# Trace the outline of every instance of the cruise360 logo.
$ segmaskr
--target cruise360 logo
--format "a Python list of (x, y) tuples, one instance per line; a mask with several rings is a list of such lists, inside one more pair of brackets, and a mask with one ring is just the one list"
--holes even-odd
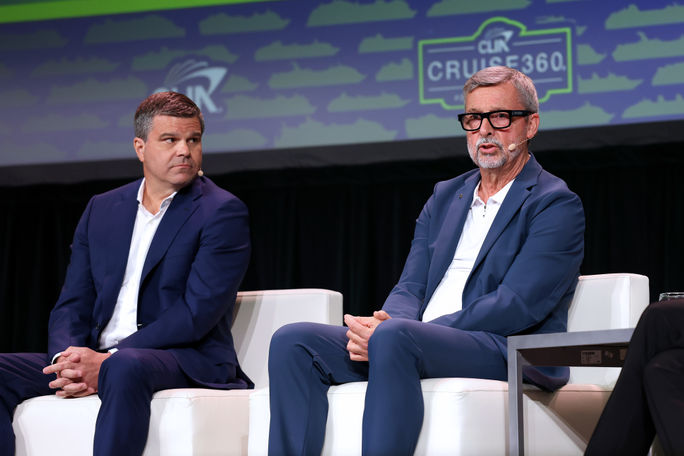
[(572, 91), (572, 64), (571, 27), (566, 27), (529, 31), (522, 23), (502, 17), (495, 17), (484, 22), (472, 36), (423, 40), (419, 41), (418, 49), (419, 69), (419, 87), (421, 104), (438, 103), (445, 109), (462, 109), (464, 104), (462, 88), (467, 79), (476, 72), (488, 66), (503, 65), (518, 69), (533, 79), (541, 102), (545, 101), (553, 94), (568, 93)]

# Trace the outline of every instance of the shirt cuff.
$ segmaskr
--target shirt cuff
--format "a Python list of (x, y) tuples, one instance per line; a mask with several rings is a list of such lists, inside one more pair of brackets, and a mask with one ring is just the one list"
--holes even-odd
[(55, 364), (55, 363), (60, 356), (61, 356), (62, 352), (59, 352), (53, 356), (51, 362), (51, 364)]

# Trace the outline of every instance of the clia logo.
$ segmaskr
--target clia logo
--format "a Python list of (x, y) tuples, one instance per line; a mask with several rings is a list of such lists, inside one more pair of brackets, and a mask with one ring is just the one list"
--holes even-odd
[(479, 54), (494, 54), (510, 52), (510, 49), (508, 44), (514, 34), (513, 31), (497, 27), (487, 31), (483, 39), (478, 42), (477, 47)]
[(171, 90), (184, 93), (196, 103), (202, 112), (214, 114), (222, 112), (222, 108), (217, 107), (216, 103), (212, 100), (212, 95), (224, 78), (227, 72), (227, 68), (216, 66), (211, 66), (207, 61), (198, 61), (191, 59), (184, 62), (176, 64), (170, 69), (164, 81), (164, 86), (156, 89), (155, 92), (159, 92)]
[(419, 78), (420, 104), (438, 104), (448, 110), (462, 109), (464, 105), (462, 87), (469, 77), (485, 67), (503, 65), (517, 69), (533, 79), (538, 92), (540, 102), (544, 102), (553, 94), (570, 93), (572, 89), (572, 28), (566, 27), (529, 31), (522, 23), (503, 17), (493, 17), (482, 23), (476, 32), (470, 36), (420, 40), (418, 44)]

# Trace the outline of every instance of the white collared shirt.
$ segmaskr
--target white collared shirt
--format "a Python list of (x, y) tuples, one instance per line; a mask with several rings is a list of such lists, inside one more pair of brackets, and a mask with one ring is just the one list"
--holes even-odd
[(465, 285), (486, 237), (497, 214), (504, 200), (514, 181), (513, 179), (494, 195), (489, 198), (486, 205), (478, 195), (480, 184), (476, 186), (473, 195), (473, 199), (452, 261), (432, 296), (422, 316), (422, 321), (430, 321), (441, 316), (453, 313), (462, 309), (462, 296)]
[(137, 194), (138, 208), (135, 220), (125, 273), (112, 316), (99, 338), (99, 348), (104, 349), (115, 346), (124, 338), (137, 331), (137, 318), (138, 296), (141, 276), (146, 257), (150, 246), (157, 229), (166, 211), (177, 192), (173, 193), (162, 201), (158, 212), (154, 215), (148, 211), (142, 203), (145, 184), (145, 179), (143, 179)]

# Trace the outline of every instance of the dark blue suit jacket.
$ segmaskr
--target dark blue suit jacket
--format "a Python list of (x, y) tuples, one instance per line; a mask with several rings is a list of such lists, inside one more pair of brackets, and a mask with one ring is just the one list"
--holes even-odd
[[(506, 337), (510, 335), (567, 331), (567, 308), (575, 289), (583, 256), (585, 219), (581, 202), (562, 180), (543, 170), (532, 155), (509, 191), (486, 237), (463, 291), (462, 310), (435, 319), (431, 322), (478, 333), (474, 336), (491, 338), (496, 342), (503, 356), (507, 356)], [(473, 192), (480, 179), (479, 168), (450, 180), (438, 183), (418, 219), (410, 252), (400, 279), (388, 297), (383, 307), (392, 317), (419, 319), (452, 260), (472, 201)], [(568, 368), (525, 369), (526, 379), (547, 389), (555, 389), (567, 382)]]
[[(165, 349), (173, 354), (186, 374), (201, 385), (219, 388), (242, 388), (254, 386), (239, 368), (230, 329), (236, 295), (249, 261), (250, 247), (247, 208), (240, 200), (204, 176), (178, 191), (159, 225), (151, 244), (143, 267), (138, 298), (138, 331), (121, 341), (116, 347)], [(48, 355), (52, 356), (70, 346), (83, 346), (98, 350), (98, 338), (111, 318), (123, 279), (138, 205), (136, 197), (141, 180), (91, 198), (77, 226), (72, 247), (71, 260), (59, 299), (50, 316), (49, 327)]]

